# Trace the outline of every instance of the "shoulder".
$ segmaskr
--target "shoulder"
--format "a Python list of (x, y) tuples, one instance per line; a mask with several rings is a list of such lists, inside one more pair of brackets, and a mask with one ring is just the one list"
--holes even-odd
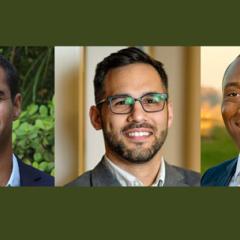
[(169, 185), (178, 186), (200, 186), (200, 180), (201, 178), (200, 173), (190, 170), (180, 167), (168, 164), (166, 164), (166, 178), (167, 182)]
[(181, 168), (176, 166), (172, 166), (184, 176), (184, 179), (186, 183), (192, 186), (198, 186), (200, 185), (200, 181), (201, 177), (200, 173), (190, 170), (183, 168)]
[(237, 158), (233, 158), (235, 159), (228, 160), (209, 169), (203, 174), (201, 181), (201, 185), (203, 186), (220, 185), (219, 182), (220, 182), (224, 181), (222, 180), (229, 181), (232, 176), (233, 176), (234, 172), (237, 162)]
[(92, 186), (91, 179), (91, 172), (93, 171), (88, 171), (84, 173), (66, 185), (64, 186), (68, 187), (77, 186), (88, 187)]
[(20, 176), (21, 186), (54, 186), (54, 177), (51, 176), (31, 166), (24, 163), (20, 160), (18, 159), (19, 168)]

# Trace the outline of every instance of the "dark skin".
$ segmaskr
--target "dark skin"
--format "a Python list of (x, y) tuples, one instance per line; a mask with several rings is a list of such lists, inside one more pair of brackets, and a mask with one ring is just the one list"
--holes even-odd
[(223, 91), (222, 112), (222, 116), (226, 127), (239, 149), (240, 149), (240, 58), (238, 57), (229, 67), (226, 72), (224, 77), (223, 84)]
[(12, 147), (12, 122), (19, 116), (21, 107), (21, 95), (17, 93), (13, 100), (11, 97), (11, 93), (8, 85), (6, 79), (5, 71), (0, 67), (0, 186), (5, 186), (7, 183), (10, 177), (12, 169), (12, 152), (13, 154)]

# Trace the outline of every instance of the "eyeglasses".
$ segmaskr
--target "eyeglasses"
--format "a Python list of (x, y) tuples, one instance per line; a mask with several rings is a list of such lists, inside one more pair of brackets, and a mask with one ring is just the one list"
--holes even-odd
[(136, 101), (139, 101), (144, 111), (149, 113), (162, 111), (168, 98), (168, 94), (166, 93), (157, 93), (153, 92), (151, 93), (147, 93), (142, 96), (138, 98), (134, 98), (131, 96), (126, 94), (110, 96), (98, 102), (97, 105), (107, 102), (110, 104), (110, 108), (113, 113), (118, 114), (128, 114), (132, 112)]

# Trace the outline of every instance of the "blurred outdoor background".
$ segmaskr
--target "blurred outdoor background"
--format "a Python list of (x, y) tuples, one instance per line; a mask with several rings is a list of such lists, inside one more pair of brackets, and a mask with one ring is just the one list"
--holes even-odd
[(19, 73), (20, 81), (20, 88), (23, 100), (22, 105), (22, 111), (20, 117), (13, 123), (13, 146), (15, 154), (26, 163), (49, 174), (54, 175), (54, 47), (0, 47), (0, 53), (8, 59), (15, 67)]
[(222, 90), (222, 81), (224, 73), (229, 64), (240, 54), (240, 47), (201, 47), (201, 172), (204, 173), (209, 168), (237, 156), (239, 151), (225, 128), (224, 123), (222, 119), (221, 112)]

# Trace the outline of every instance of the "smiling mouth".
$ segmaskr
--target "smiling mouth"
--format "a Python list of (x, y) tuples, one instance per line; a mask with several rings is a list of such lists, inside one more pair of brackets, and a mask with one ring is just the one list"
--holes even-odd
[(149, 137), (154, 134), (153, 133), (151, 130), (147, 129), (135, 129), (137, 128), (129, 130), (125, 132), (124, 131), (124, 135), (129, 139), (136, 141), (144, 141)]

